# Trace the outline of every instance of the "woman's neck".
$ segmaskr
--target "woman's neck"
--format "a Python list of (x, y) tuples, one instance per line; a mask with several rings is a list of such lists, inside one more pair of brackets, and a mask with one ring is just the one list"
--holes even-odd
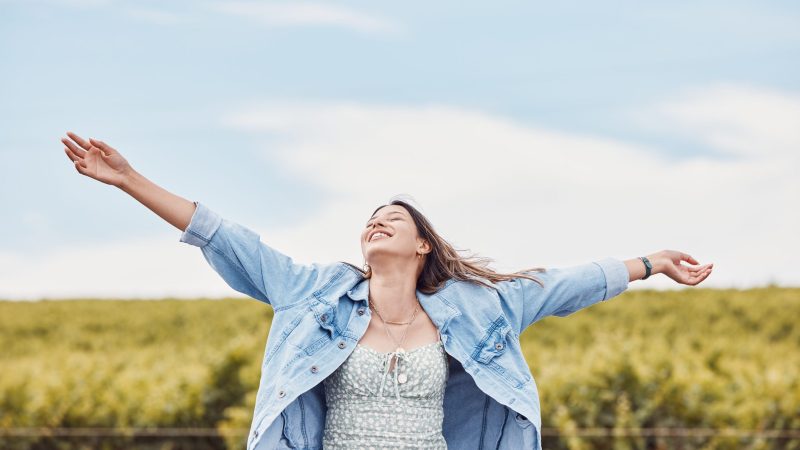
[(416, 289), (417, 279), (412, 275), (396, 272), (392, 274), (373, 273), (369, 280), (369, 302), (376, 306), (384, 320), (389, 321), (404, 322), (409, 320), (417, 304)]

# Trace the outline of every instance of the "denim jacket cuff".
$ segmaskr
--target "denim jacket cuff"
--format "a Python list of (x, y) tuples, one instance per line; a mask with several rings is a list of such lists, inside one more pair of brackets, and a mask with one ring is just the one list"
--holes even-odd
[(194, 246), (203, 247), (208, 243), (221, 224), (222, 220), (221, 216), (201, 203), (195, 201), (196, 208), (186, 229), (180, 236), (180, 241)]
[(629, 282), (629, 273), (627, 267), (623, 261), (615, 258), (606, 258), (595, 262), (600, 266), (606, 279), (606, 293), (603, 300), (607, 300), (620, 294), (627, 289)]

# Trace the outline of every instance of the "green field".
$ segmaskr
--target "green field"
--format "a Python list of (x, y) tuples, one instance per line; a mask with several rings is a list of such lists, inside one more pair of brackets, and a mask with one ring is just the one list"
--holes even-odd
[[(614, 438), (575, 436), (580, 429), (599, 427), (623, 435), (625, 429), (661, 427), (800, 431), (800, 289), (768, 288), (741, 291), (692, 288), (678, 292), (628, 291), (611, 300), (562, 318), (552, 316), (533, 325), (522, 336), (522, 345), (541, 394), (545, 448), (625, 450), (659, 448), (712, 449), (800, 449), (800, 437), (704, 436), (688, 438), (621, 436)], [(226, 437), (168, 438), (119, 436), (111, 438), (18, 436), (0, 436), (0, 448), (101, 448), (180, 449), (243, 448), (244, 437), (234, 432), (249, 428), (264, 346), (272, 314), (271, 307), (247, 298), (215, 300), (105, 301), (91, 300), (0, 303), (0, 429), (27, 427), (202, 427), (235, 433)]]

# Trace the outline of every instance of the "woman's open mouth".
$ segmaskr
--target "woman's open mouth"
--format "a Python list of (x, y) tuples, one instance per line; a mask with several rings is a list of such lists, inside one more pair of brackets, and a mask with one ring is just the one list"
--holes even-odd
[(382, 232), (378, 232), (371, 236), (369, 243), (370, 242), (380, 239), (387, 238), (390, 236)]

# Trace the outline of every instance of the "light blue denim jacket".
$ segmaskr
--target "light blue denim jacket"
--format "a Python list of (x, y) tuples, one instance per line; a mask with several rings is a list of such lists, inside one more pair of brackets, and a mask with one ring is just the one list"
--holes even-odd
[[(303, 265), (263, 243), (254, 231), (222, 217), (201, 203), (195, 201), (196, 209), (180, 241), (199, 247), (211, 267), (235, 290), (271, 305), (274, 313), (267, 340), (252, 424), (247, 440), (247, 449), (321, 449), (326, 412), (323, 381), (345, 361), (366, 331), (371, 314), (368, 304), (369, 281), (356, 269), (342, 262)], [(537, 387), (521, 350), (519, 336), (528, 326), (549, 315), (565, 316), (626, 291), (629, 281), (627, 268), (620, 259), (607, 258), (586, 264), (531, 273), (545, 285), (523, 278), (495, 283), (493, 289), (473, 283), (451, 279), (437, 292), (430, 295), (416, 291), (422, 307), (439, 330), (445, 350), (450, 356), (450, 372), (444, 398), (443, 434), (450, 449), (541, 449), (541, 416)]]

